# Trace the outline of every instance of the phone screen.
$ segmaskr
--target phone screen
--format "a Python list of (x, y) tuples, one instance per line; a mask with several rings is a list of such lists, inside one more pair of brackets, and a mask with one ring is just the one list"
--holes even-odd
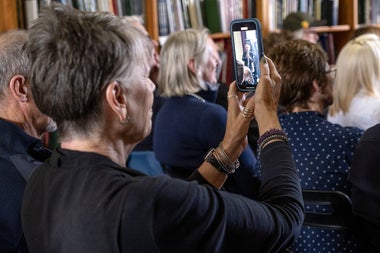
[(243, 91), (254, 91), (259, 81), (260, 75), (260, 68), (259, 63), (262, 52), (262, 41), (260, 25), (256, 19), (248, 19), (246, 20), (236, 20), (231, 23), (232, 40), (234, 63), (235, 78), (238, 88)]

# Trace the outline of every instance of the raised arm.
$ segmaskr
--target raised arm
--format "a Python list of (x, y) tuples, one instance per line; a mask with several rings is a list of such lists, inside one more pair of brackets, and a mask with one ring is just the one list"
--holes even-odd
[[(256, 93), (252, 99), (245, 99), (245, 94), (238, 91), (234, 82), (230, 86), (228, 94), (228, 115), (225, 135), (221, 144), (208, 154), (208, 159), (202, 164), (198, 170), (190, 179), (196, 179), (200, 181), (204, 180), (216, 188), (222, 187), (230, 172), (232, 173), (237, 164), (237, 160), (241, 153), (248, 144), (247, 134), (251, 119), (252, 120), (254, 116), (258, 122), (260, 135), (262, 135), (270, 129), (280, 129), (280, 126), (277, 115), (277, 110), (278, 98), (280, 91), (280, 77), (271, 60), (263, 57), (260, 65), (262, 74)], [(271, 141), (282, 141), (282, 139), (272, 137)], [(214, 168), (219, 166), (219, 170)], [(199, 174), (203, 177), (201, 180)]]

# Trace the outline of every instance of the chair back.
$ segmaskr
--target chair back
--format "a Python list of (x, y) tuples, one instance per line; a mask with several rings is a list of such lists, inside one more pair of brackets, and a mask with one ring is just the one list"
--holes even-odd
[[(336, 230), (351, 230), (353, 221), (352, 208), (352, 204), (350, 198), (344, 193), (340, 191), (329, 191), (307, 190), (302, 190), (303, 195), (305, 207), (305, 214), (304, 225)], [(318, 206), (317, 211), (313, 210), (313, 208), (307, 211), (307, 206)]]

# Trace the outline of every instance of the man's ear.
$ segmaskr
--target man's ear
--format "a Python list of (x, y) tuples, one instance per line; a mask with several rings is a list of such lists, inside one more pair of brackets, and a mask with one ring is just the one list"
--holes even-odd
[(126, 102), (126, 98), (124, 94), (123, 90), (121, 86), (117, 81), (113, 81), (107, 85), (106, 92), (106, 100), (110, 107), (115, 113), (119, 119), (120, 121), (124, 121), (126, 119), (127, 115)]
[(12, 77), (10, 81), (9, 86), (11, 92), (16, 99), (21, 102), (28, 102), (28, 84), (25, 77), (21, 75), (16, 75)]

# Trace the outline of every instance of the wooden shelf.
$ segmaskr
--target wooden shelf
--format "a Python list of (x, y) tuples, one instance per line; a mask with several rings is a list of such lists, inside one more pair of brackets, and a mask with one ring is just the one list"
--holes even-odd
[(380, 24), (359, 24), (355, 27), (358, 28), (369, 26), (378, 27), (380, 28)]
[(0, 33), (8, 31), (13, 29), (17, 29), (19, 27), (17, 13), (18, 15), (17, 8), (17, 1), (15, 0), (0, 0)]
[(210, 35), (212, 36), (211, 37), (215, 40), (226, 39), (230, 39), (230, 33), (215, 33)]
[(158, 41), (159, 34), (158, 27), (158, 21), (157, 4), (157, 0), (145, 0), (145, 7), (146, 5), (145, 12), (145, 26), (150, 36), (156, 41)]
[(347, 32), (351, 30), (351, 29), (350, 25), (339, 25), (335, 26), (325, 26), (313, 27), (313, 31), (316, 31), (318, 33), (322, 33), (326, 32), (328, 33), (343, 32)]

